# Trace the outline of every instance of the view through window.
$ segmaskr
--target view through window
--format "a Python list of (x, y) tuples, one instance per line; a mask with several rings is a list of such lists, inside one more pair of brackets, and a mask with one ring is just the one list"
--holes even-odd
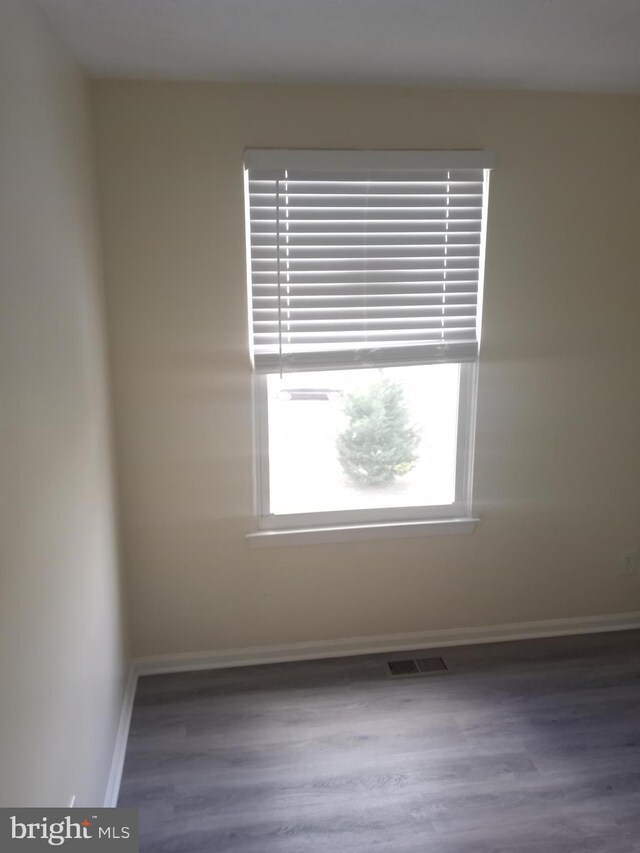
[(271, 512), (276, 514), (452, 504), (455, 500), (456, 450), (460, 364), (299, 373), (268, 376), (269, 494)]

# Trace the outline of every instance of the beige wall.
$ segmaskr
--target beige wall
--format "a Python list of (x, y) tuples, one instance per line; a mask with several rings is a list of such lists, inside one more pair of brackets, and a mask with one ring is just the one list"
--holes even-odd
[[(94, 86), (110, 332), (115, 376), (118, 458), (123, 503), (125, 560), (133, 614), (134, 651), (138, 656), (635, 611), (640, 609), (640, 579), (618, 576), (621, 549), (640, 545), (639, 247), (640, 207), (640, 100), (633, 98), (353, 88), (103, 82)], [(476, 510), (483, 520), (474, 535), (252, 549), (244, 538), (252, 525), (252, 471), (241, 163), (244, 146), (415, 148), (488, 148), (496, 151), (499, 165), (492, 179), (475, 480)]]
[(2, 443), (0, 457), (0, 805), (66, 805), (75, 793), (78, 805), (103, 803), (122, 698), (123, 664), (122, 624), (115, 543), (96, 227), (89, 156), (87, 92), (84, 81), (52, 37), (42, 19), (28, 0), (0, 0), (0, 433)]

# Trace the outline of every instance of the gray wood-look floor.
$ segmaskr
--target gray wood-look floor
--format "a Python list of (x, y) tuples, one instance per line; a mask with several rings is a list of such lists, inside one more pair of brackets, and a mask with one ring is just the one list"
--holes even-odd
[(637, 853), (640, 849), (640, 632), (631, 632), (431, 650), (444, 657), (451, 671), (412, 679), (392, 679), (386, 673), (385, 660), (424, 655), (424, 651), (146, 677), (139, 680), (119, 804), (140, 809), (142, 852), (175, 853), (202, 851), (240, 853), (534, 853)]

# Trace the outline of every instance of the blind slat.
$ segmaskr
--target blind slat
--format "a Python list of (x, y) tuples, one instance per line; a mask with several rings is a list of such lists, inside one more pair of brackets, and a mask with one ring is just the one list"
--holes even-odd
[[(363, 244), (361, 231), (357, 235), (350, 233), (330, 234), (324, 233), (286, 233), (286, 243), (290, 246), (294, 246), (301, 251), (328, 251), (357, 249), (361, 253)], [(442, 247), (442, 231), (432, 232), (390, 233), (379, 235), (374, 246), (370, 247), (372, 251), (384, 251), (388, 249), (400, 249), (405, 248), (422, 249), (434, 246)], [(269, 251), (275, 256), (276, 250), (273, 237), (275, 232), (257, 230), (252, 235), (252, 256), (257, 256)], [(480, 231), (462, 232), (449, 229), (447, 233), (447, 246), (461, 245), (480, 246)]]
[[(369, 295), (365, 297), (333, 297), (321, 299), (313, 297), (286, 297), (282, 310), (292, 313), (297, 311), (312, 313), (323, 311), (330, 316), (336, 316), (345, 311), (361, 311), (364, 303), (369, 311), (404, 311), (411, 313), (418, 309), (427, 310), (441, 310), (443, 302), (442, 294), (436, 295), (410, 294), (405, 296), (381, 295)], [(448, 303), (452, 311), (469, 306), (477, 306), (477, 294), (448, 294)], [(254, 316), (266, 311), (275, 312), (280, 310), (277, 298), (267, 297), (259, 297), (253, 301), (253, 312)], [(272, 317), (277, 320), (277, 314)]]
[[(446, 233), (481, 234), (481, 220), (448, 220), (444, 217), (437, 220), (413, 221), (410, 228), (406, 222), (382, 221), (367, 221), (367, 232), (368, 241), (375, 235), (379, 235), (379, 239), (388, 235), (395, 237), (401, 236), (404, 240), (419, 239), (432, 234), (439, 236)], [(324, 221), (290, 221), (287, 228), (284, 219), (278, 223), (274, 220), (251, 221), (251, 232), (257, 235), (268, 234), (273, 238), (279, 233), (290, 237), (299, 238), (305, 236), (321, 235), (325, 238), (354, 238), (362, 240), (365, 225), (353, 221), (345, 222), (340, 228), (336, 222), (333, 228)]]
[[(391, 270), (395, 271), (404, 270), (419, 272), (427, 269), (439, 269), (476, 267), (480, 253), (471, 254), (464, 252), (449, 252), (444, 249), (444, 253), (408, 257), (367, 255), (367, 270), (372, 271)], [(315, 273), (319, 266), (333, 273), (351, 272), (351, 270), (362, 271), (363, 256), (352, 256), (348, 258), (320, 257), (302, 258), (296, 255), (289, 256), (285, 254), (285, 258), (278, 263), (278, 259), (254, 259), (251, 266), (254, 273), (284, 274), (297, 272), (301, 275)]]
[[(269, 335), (255, 332), (256, 345), (265, 344), (270, 348), (282, 337), (283, 343), (290, 345), (313, 345), (327, 343), (347, 343), (357, 348), (375, 343), (410, 341), (417, 343), (423, 343), (427, 341), (436, 342), (443, 340), (439, 331), (427, 328), (416, 330), (385, 330), (373, 331), (369, 334), (359, 336), (349, 331), (315, 332), (299, 332), (284, 335), (273, 334)], [(474, 330), (456, 328), (451, 330), (450, 336), (451, 342), (466, 341), (474, 341)]]
[[(367, 210), (371, 212), (382, 210), (396, 211), (462, 208), (472, 210), (481, 209), (482, 195), (427, 194), (385, 195), (364, 194), (326, 195), (311, 195), (295, 194), (284, 191), (288, 215), (300, 215), (306, 211), (321, 210), (327, 215), (333, 212)], [(277, 208), (277, 194), (260, 196), (253, 196), (250, 209), (252, 217), (255, 213), (268, 213), (275, 216)]]
[[(445, 283), (444, 267), (435, 267), (428, 269), (413, 270), (409, 269), (399, 270), (371, 270), (366, 272), (366, 280), (356, 271), (338, 270), (328, 270), (321, 272), (294, 272), (286, 273), (281, 276), (274, 272), (256, 272), (251, 275), (257, 288), (270, 286), (277, 288), (279, 284), (283, 287), (294, 286), (302, 286), (316, 284), (329, 286), (336, 285), (349, 288), (357, 292), (364, 292), (365, 285), (385, 284), (389, 286), (410, 284), (419, 285), (423, 284), (427, 289), (429, 284), (441, 286)], [(477, 264), (474, 268), (466, 263), (463, 267), (450, 266), (446, 269), (448, 282), (453, 283), (457, 281), (473, 281), (477, 273)]]
[[(303, 323), (307, 321), (335, 321), (336, 325), (345, 320), (361, 322), (362, 313), (361, 306), (354, 306), (345, 309), (328, 307), (323, 309), (308, 310), (283, 307), (282, 325)], [(443, 317), (443, 305), (420, 306), (410, 307), (394, 305), (370, 307), (368, 317), (371, 323), (382, 320), (391, 322), (400, 319), (420, 319), (424, 318), (439, 319)], [(254, 324), (277, 324), (279, 308), (277, 306), (267, 309), (254, 309), (252, 316)], [(465, 304), (452, 307), (451, 312), (446, 315), (448, 319), (469, 318), (471, 322), (475, 322), (476, 304)]]
[[(371, 260), (378, 259), (382, 260), (397, 259), (403, 261), (411, 258), (478, 257), (480, 253), (480, 245), (452, 244), (446, 245), (371, 247), (367, 253), (367, 257)], [(327, 262), (333, 262), (341, 259), (361, 261), (363, 254), (363, 246), (303, 247), (298, 246), (295, 253), (289, 256), (290, 262), (300, 264), (310, 262), (316, 265)], [(275, 248), (257, 246), (252, 253), (252, 265), (256, 267), (261, 264), (269, 263), (275, 265), (277, 258), (277, 252)]]
[[(309, 283), (297, 285), (283, 285), (282, 292), (284, 298), (308, 296), (322, 298), (334, 296), (356, 297), (361, 299), (371, 295), (378, 295), (390, 293), (399, 297), (420, 295), (425, 294), (442, 296), (444, 292), (443, 281), (439, 280), (430, 282), (423, 281), (405, 282), (368, 282), (366, 288), (349, 283)], [(459, 280), (448, 280), (446, 287), (447, 296), (458, 293), (477, 292), (477, 283), (467, 277)], [(254, 298), (262, 296), (272, 296), (278, 300), (278, 287), (273, 282), (253, 285)]]

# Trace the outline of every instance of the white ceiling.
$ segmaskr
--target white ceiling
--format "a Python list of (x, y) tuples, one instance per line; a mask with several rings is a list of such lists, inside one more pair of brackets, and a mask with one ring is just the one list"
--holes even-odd
[(111, 77), (240, 81), (297, 81), (360, 82), (604, 92), (640, 92), (640, 0), (38, 0), (62, 38), (92, 75)]

